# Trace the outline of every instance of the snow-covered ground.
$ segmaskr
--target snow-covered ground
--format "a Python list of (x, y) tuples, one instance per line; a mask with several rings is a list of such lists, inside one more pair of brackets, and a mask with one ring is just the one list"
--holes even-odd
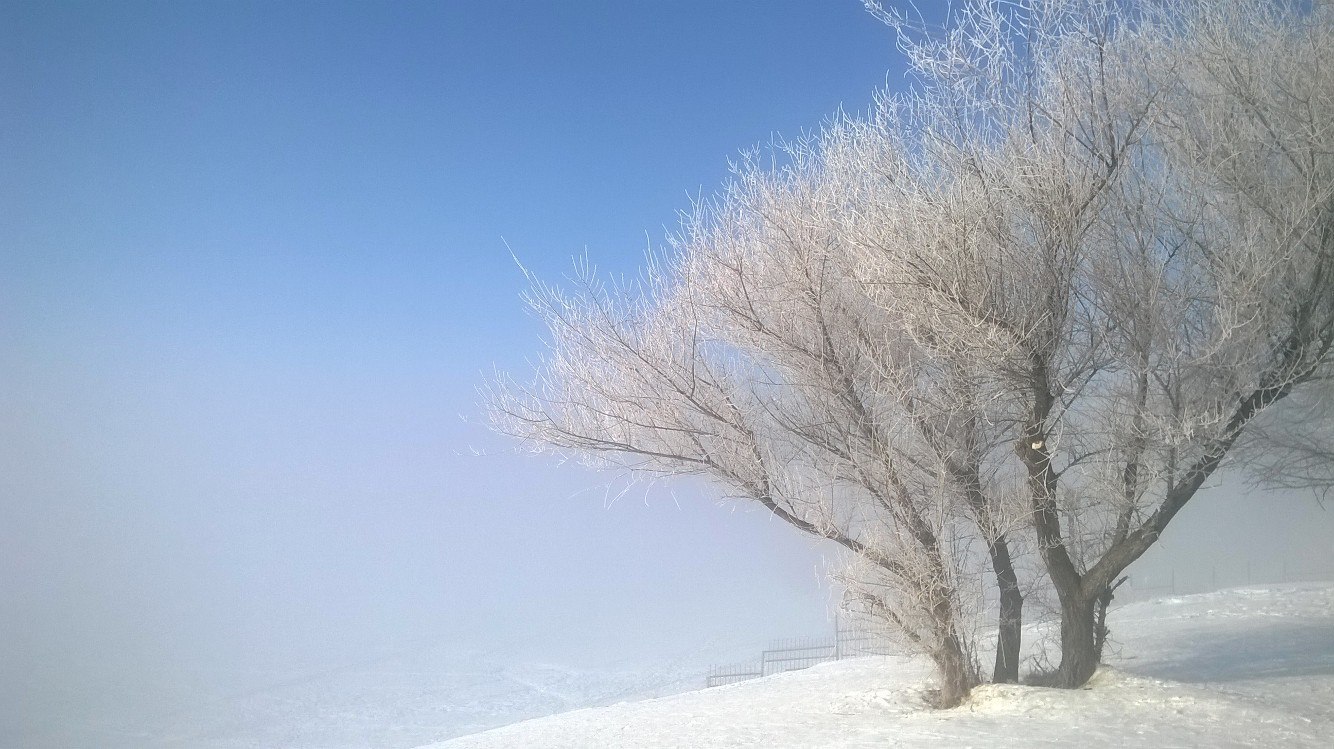
[(650, 661), (644, 653), (613, 661), (596, 653), (554, 653), (542, 660), (501, 647), (473, 651), (448, 643), (407, 648), (395, 655), (368, 657), (362, 662), (310, 671), (270, 674), (248, 679), (263, 686), (195, 695), (149, 717), (115, 713), (92, 720), (68, 715), (61, 725), (40, 733), (12, 734), (0, 727), (0, 748), (93, 749), (403, 749), (572, 709), (672, 694), (700, 688), (711, 665), (757, 656), (765, 641), (747, 633), (717, 641), (693, 643), (685, 650), (658, 654)]
[(925, 709), (921, 696), (926, 668), (894, 657), (850, 660), (734, 685), (701, 690), (709, 665), (757, 659), (766, 640), (744, 632), (726, 641), (691, 644), (680, 652), (608, 662), (604, 653), (572, 653), (540, 660), (505, 649), (467, 651), (447, 642), (308, 673), (274, 674), (262, 688), (201, 693), (153, 716), (76, 720), (73, 714), (57, 729), (13, 736), (0, 729), (0, 747), (255, 749), (403, 749), (462, 736), (433, 746), (452, 749), (515, 747), (791, 747), (1068, 745), (1189, 746), (1334, 746), (1334, 583), (1241, 589), (1128, 604), (1113, 609), (1110, 663), (1088, 690), (1070, 692), (1012, 687), (982, 687), (967, 706), (947, 713)]
[(923, 701), (924, 664), (893, 658), (866, 658), (843, 661), (747, 682), (642, 701), (584, 709), (525, 722), (432, 745), (433, 749), (640, 747), (838, 747), (939, 746), (1334, 747), (1334, 584), (1307, 585), (1240, 589), (1129, 604), (1115, 609), (1109, 619), (1114, 641), (1105, 666), (1085, 689), (1069, 691), (1013, 686), (983, 686), (965, 706), (949, 711), (928, 710)]

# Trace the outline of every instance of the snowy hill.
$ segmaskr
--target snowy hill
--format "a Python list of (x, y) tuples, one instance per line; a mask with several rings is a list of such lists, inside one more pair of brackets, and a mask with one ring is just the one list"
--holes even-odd
[(1334, 584), (1242, 589), (1129, 604), (1115, 610), (1109, 620), (1115, 644), (1107, 655), (1109, 663), (1085, 689), (1071, 691), (1008, 686), (983, 686), (966, 705), (951, 711), (927, 710), (922, 699), (923, 664), (888, 658), (867, 658), (822, 664), (808, 670), (651, 700), (585, 709), (529, 721), (432, 745), (432, 749), (639, 747), (723, 747), (1052, 746), (1224, 747), (1229, 746), (1329, 747), (1334, 744)]
[(748, 634), (722, 641), (692, 644), (689, 649), (648, 660), (643, 654), (614, 662), (588, 654), (568, 653), (543, 660), (507, 649), (469, 650), (448, 643), (405, 649), (398, 654), (366, 658), (363, 662), (305, 672), (271, 674), (265, 686), (243, 690), (200, 694), (147, 718), (124, 717), (77, 721), (37, 736), (10, 736), (0, 726), (0, 747), (131, 749), (186, 747), (193, 749), (402, 749), (572, 709), (672, 694), (700, 688), (711, 664), (757, 655), (764, 642)]

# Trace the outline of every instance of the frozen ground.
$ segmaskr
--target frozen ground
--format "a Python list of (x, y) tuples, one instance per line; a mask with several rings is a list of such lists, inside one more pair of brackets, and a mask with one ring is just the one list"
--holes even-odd
[(103, 719), (81, 718), (73, 711), (51, 730), (16, 734), (0, 729), (0, 746), (76, 749), (403, 749), (462, 736), (435, 746), (452, 749), (515, 747), (790, 747), (1071, 745), (1188, 746), (1334, 746), (1334, 584), (1240, 589), (1130, 604), (1114, 609), (1110, 621), (1116, 645), (1092, 689), (1073, 692), (984, 686), (968, 706), (945, 713), (924, 709), (921, 696), (923, 667), (897, 659), (858, 659), (711, 690), (699, 690), (710, 664), (754, 660), (765, 643), (740, 634), (731, 641), (692, 644), (689, 649), (652, 661), (599, 662), (595, 652), (537, 663), (506, 650), (464, 652), (447, 643), (310, 673), (275, 674), (262, 689), (201, 691), (148, 719), (112, 711)]
[(1109, 622), (1118, 643), (1108, 655), (1108, 663), (1086, 689), (1070, 691), (1008, 686), (984, 686), (968, 704), (951, 711), (929, 711), (922, 702), (923, 664), (887, 658), (868, 658), (823, 664), (810, 669), (717, 688), (554, 715), (432, 745), (433, 749), (640, 747), (732, 748), (736, 747), (1033, 746), (1232, 747), (1253, 746), (1334, 747), (1334, 584), (1239, 589), (1129, 604), (1114, 611)]
[(16, 731), (0, 725), (0, 748), (51, 749), (403, 749), (572, 709), (665, 695), (700, 688), (710, 665), (757, 656), (765, 641), (745, 634), (725, 640), (695, 644), (680, 652), (661, 654), (652, 661), (637, 657), (611, 662), (598, 653), (566, 653), (542, 662), (504, 647), (468, 651), (449, 643), (404, 649), (401, 653), (314, 671), (251, 675), (243, 680), (266, 685), (244, 690), (200, 690), (152, 716), (135, 716), (129, 711), (104, 710), (97, 716), (72, 711), (49, 729)]

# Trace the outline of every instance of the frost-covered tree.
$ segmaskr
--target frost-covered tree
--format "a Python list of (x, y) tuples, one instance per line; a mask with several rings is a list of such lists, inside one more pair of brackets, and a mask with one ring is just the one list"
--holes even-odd
[(1035, 548), (1061, 611), (1061, 663), (1051, 682), (1072, 687), (1088, 681), (1100, 658), (1107, 604), (1122, 572), (1156, 542), (1178, 512), (1225, 466), (1255, 469), (1279, 483), (1320, 480), (1328, 422), (1294, 418), (1284, 403), (1311, 403), (1331, 374), (1334, 335), (1334, 14), (1268, 0), (1117, 2), (1112, 0), (976, 1), (961, 4), (941, 31), (919, 30), (873, 4), (871, 9), (897, 28), (916, 83), (907, 93), (881, 95), (867, 114), (836, 119), (817, 135), (788, 147), (777, 167), (743, 159), (728, 190), (695, 210), (669, 248), (637, 284), (607, 288), (583, 272), (571, 293), (535, 281), (529, 302), (551, 331), (547, 354), (532, 385), (500, 378), (487, 393), (494, 427), (531, 444), (648, 476), (702, 475), (803, 531), (849, 550), (849, 593), (934, 660), (942, 675), (942, 704), (954, 704), (977, 680), (971, 635), (983, 587), (999, 602), (997, 680), (1014, 678), (1023, 599), (1011, 549), (1021, 535)]
[[(890, 512), (871, 526), (877, 533), (916, 533), (923, 549), (933, 549), (944, 538), (954, 539), (948, 558), (968, 571), (944, 576), (978, 588), (976, 553), (991, 563), (999, 598), (994, 681), (1017, 680), (1023, 603), (1007, 532), (1020, 521), (982, 472), (981, 458), (991, 438), (971, 362), (917, 345), (890, 312), (877, 305), (849, 262), (855, 257), (841, 241), (839, 222), (844, 185), (824, 178), (820, 139), (789, 144), (785, 168), (768, 171), (752, 158), (741, 161), (730, 189), (713, 204), (699, 207), (674, 247), (682, 285), (691, 289), (710, 339), (744, 354), (764, 379), (764, 409), (785, 439), (798, 441), (816, 470), (851, 495), (850, 515), (867, 514), (867, 506)], [(854, 573), (847, 577), (855, 597), (868, 601), (872, 611), (884, 610), (884, 580)], [(942, 579), (943, 569), (926, 575)], [(929, 536), (912, 529), (930, 527)]]
[[(860, 280), (887, 310), (899, 310), (914, 338), (945, 353), (965, 352), (985, 370), (1014, 454), (992, 453), (996, 474), (1012, 471), (1026, 482), (1035, 541), (1061, 608), (1061, 663), (1053, 683), (1075, 687), (1090, 678), (1100, 656), (1105, 608), (1120, 574), (1156, 542), (1173, 518), (1224, 464), (1270, 466), (1269, 477), (1291, 478), (1285, 467), (1310, 467), (1321, 443), (1250, 435), (1284, 398), (1308, 394), (1330, 375), (1334, 320), (1334, 20), (1328, 8), (1255, 0), (1209, 3), (1056, 1), (964, 4), (944, 35), (914, 35), (894, 15), (881, 14), (904, 30), (921, 86), (912, 96), (882, 100), (874, 116), (838, 133), (822, 148), (845, 193), (844, 243), (859, 252)], [(1283, 431), (1283, 422), (1270, 419), (1267, 434)]]
[[(528, 304), (549, 326), (549, 347), (536, 382), (524, 385), (502, 376), (486, 392), (493, 427), (540, 449), (576, 456), (595, 466), (650, 477), (704, 476), (731, 497), (755, 502), (802, 532), (841, 544), (850, 554), (848, 580), (853, 601), (871, 615), (887, 621), (910, 649), (928, 655), (940, 671), (940, 705), (956, 705), (978, 680), (971, 640), (978, 585), (969, 561), (973, 534), (960, 533), (957, 483), (920, 434), (916, 439), (893, 433), (912, 424), (886, 422), (867, 381), (906, 376), (903, 367), (884, 369), (848, 324), (858, 290), (813, 282), (805, 272), (819, 272), (819, 263), (788, 267), (776, 276), (744, 274), (742, 286), (734, 286), (726, 268), (735, 249), (716, 233), (725, 230), (744, 243), (761, 237), (768, 227), (763, 220), (751, 225), (760, 235), (734, 231), (739, 226), (701, 209), (670, 264), (653, 266), (640, 284), (609, 289), (584, 270), (569, 293), (535, 281)], [(737, 208), (743, 186), (719, 202), (719, 208)], [(945, 440), (948, 424), (926, 426)], [(811, 248), (801, 242), (788, 248), (800, 252)], [(738, 302), (750, 310), (738, 319)], [(1008, 657), (1017, 670), (1017, 651)]]

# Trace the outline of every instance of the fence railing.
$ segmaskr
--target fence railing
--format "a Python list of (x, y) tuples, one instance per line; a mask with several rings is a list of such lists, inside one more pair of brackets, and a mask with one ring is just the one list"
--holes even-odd
[[(842, 614), (835, 622), (834, 636), (825, 638), (800, 638), (774, 641), (762, 652), (758, 661), (714, 667), (707, 675), (706, 686), (713, 687), (810, 667), (824, 662), (871, 655), (886, 656), (902, 654), (886, 627), (876, 625), (863, 617), (850, 618)], [(1245, 585), (1334, 581), (1334, 570), (1302, 566), (1279, 560), (1263, 566), (1248, 561), (1234, 569), (1225, 569), (1217, 566), (1190, 574), (1172, 569), (1157, 576), (1138, 576), (1132, 573), (1126, 585), (1116, 591), (1117, 602), (1128, 602), (1171, 595), (1201, 593)]]
[(712, 687), (735, 683), (761, 677), (764, 673), (753, 664), (739, 664), (728, 666), (720, 666), (712, 668), (706, 679), (706, 687)]
[(887, 631), (874, 627), (856, 627), (840, 619), (836, 621), (834, 635), (827, 638), (800, 638), (775, 641), (761, 653), (758, 664), (753, 662), (714, 667), (706, 677), (706, 686), (711, 687), (724, 685), (784, 672), (804, 669), (821, 663), (849, 657), (872, 655), (893, 655), (898, 653)]

